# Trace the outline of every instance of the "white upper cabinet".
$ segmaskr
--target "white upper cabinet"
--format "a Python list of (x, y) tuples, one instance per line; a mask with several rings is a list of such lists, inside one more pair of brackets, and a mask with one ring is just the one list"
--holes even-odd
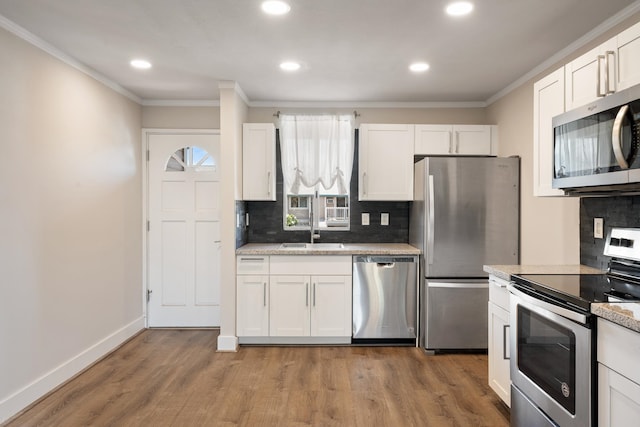
[(552, 188), (553, 166), (553, 139), (552, 118), (564, 112), (565, 92), (565, 77), (564, 68), (560, 68), (534, 84), (534, 95), (533, 130), (534, 134), (533, 147), (533, 190), (534, 196), (564, 196), (564, 191)]
[(396, 124), (361, 124), (359, 130), (359, 186), (359, 200), (390, 201), (413, 201), (413, 167), (414, 145), (414, 125)]
[(640, 84), (640, 23), (633, 26), (569, 63), (565, 66), (566, 80), (566, 111), (577, 107), (585, 105), (597, 99), (635, 85)]
[(607, 95), (615, 92), (615, 39), (611, 39), (605, 43), (595, 48), (565, 65), (565, 92), (566, 110), (570, 110), (577, 107), (587, 104)]
[(271, 123), (243, 123), (243, 200), (251, 200), (276, 201), (276, 157), (275, 126)]
[(617, 35), (616, 52), (617, 63), (616, 76), (616, 82), (617, 90), (621, 90), (635, 85), (640, 83), (640, 24), (637, 24)]
[(495, 155), (496, 151), (497, 127), (488, 125), (415, 125), (415, 155)]

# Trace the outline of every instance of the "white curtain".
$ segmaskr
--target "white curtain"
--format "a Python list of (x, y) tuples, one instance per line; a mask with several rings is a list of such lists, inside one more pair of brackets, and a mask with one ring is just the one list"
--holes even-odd
[(282, 165), (285, 187), (289, 194), (309, 194), (318, 183), (321, 187), (318, 193), (325, 194), (344, 195), (348, 193), (352, 170), (354, 146), (351, 116), (347, 115), (280, 115), (280, 137)]

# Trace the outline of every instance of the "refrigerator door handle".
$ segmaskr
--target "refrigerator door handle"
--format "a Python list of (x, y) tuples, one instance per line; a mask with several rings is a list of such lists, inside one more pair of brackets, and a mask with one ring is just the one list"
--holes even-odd
[(429, 288), (462, 288), (466, 289), (477, 288), (488, 288), (489, 284), (488, 280), (484, 281), (466, 281), (448, 282), (428, 281), (427, 286)]
[(428, 226), (427, 235), (427, 262), (429, 265), (433, 264), (434, 258), (434, 242), (435, 220), (435, 207), (434, 184), (434, 175), (428, 175), (428, 209), (427, 228)]

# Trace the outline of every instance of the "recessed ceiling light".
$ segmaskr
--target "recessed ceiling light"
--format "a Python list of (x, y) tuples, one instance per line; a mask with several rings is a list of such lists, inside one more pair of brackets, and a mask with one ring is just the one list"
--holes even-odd
[(130, 61), (130, 65), (135, 68), (138, 69), (148, 69), (152, 67), (152, 65), (149, 61), (141, 59), (135, 59)]
[(286, 2), (278, 0), (267, 0), (262, 3), (261, 7), (264, 12), (271, 15), (282, 15), (288, 13), (290, 10), (290, 6)]
[(428, 70), (430, 66), (427, 63), (423, 62), (418, 62), (411, 64), (409, 67), (410, 70), (414, 72), (423, 72)]
[(472, 11), (474, 6), (471, 2), (467, 1), (458, 1), (449, 4), (446, 8), (446, 13), (452, 16), (460, 16), (468, 14)]
[(299, 69), (300, 69), (301, 65), (297, 62), (291, 61), (281, 62), (280, 67), (281, 69), (287, 71), (295, 71)]

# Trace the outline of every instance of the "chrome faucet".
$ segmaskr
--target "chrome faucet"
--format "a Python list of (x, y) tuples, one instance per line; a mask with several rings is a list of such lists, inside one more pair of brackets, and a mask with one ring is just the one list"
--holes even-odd
[(313, 244), (315, 239), (319, 239), (320, 237), (319, 233), (316, 233), (315, 229), (314, 220), (314, 216), (315, 204), (312, 203), (311, 209), (310, 212), (310, 243)]

